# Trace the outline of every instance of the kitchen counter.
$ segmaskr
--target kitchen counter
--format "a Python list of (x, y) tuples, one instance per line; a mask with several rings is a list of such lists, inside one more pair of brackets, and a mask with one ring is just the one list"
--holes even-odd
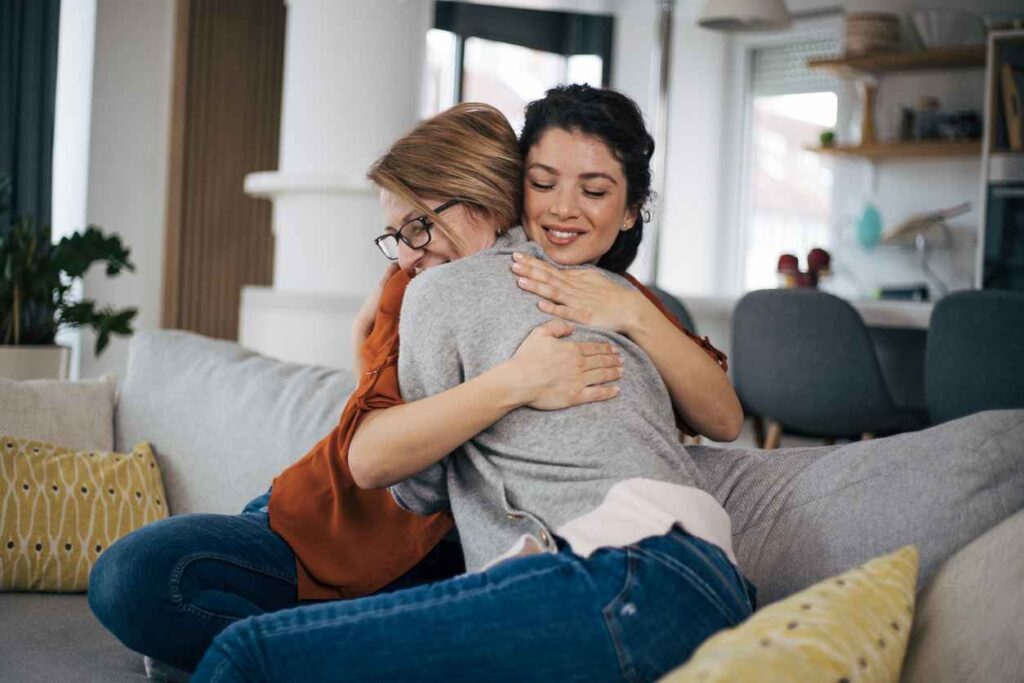
[[(928, 328), (934, 303), (928, 302), (881, 300), (870, 300), (846, 300), (856, 309), (868, 327), (915, 329), (924, 330)], [(733, 309), (740, 297), (694, 296), (681, 296), (681, 300), (696, 319), (717, 318), (731, 318)]]

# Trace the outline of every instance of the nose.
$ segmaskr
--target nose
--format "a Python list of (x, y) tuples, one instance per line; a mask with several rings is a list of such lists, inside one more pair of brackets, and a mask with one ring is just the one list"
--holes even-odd
[(407, 270), (415, 267), (423, 257), (426, 252), (422, 249), (413, 249), (399, 239), (398, 244), (399, 255), (398, 262), (401, 269)]
[(557, 219), (566, 219), (576, 217), (578, 210), (577, 196), (574, 188), (568, 187), (568, 184), (564, 183), (556, 187), (552, 198), (552, 202), (549, 208), (550, 213)]

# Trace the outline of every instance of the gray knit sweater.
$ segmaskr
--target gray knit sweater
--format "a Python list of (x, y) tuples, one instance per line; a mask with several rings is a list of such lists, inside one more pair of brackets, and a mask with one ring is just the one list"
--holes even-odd
[[(577, 326), (570, 339), (578, 341), (610, 341), (621, 350), (624, 363), (619, 395), (611, 400), (555, 411), (516, 409), (430, 468), (391, 488), (397, 503), (416, 514), (428, 514), (450, 506), (460, 533), (468, 571), (476, 571), (509, 548), (526, 533), (548, 541), (552, 530), (598, 507), (614, 483), (636, 477), (689, 486), (701, 486), (696, 469), (680, 442), (667, 389), (656, 368), (641, 348), (622, 335), (589, 326)], [(519, 250), (549, 261), (543, 251), (517, 228), (500, 237), (494, 248), (424, 272), (412, 281), (404, 297), (400, 326), (399, 378), (402, 396), (409, 402), (445, 391), (511, 358), (527, 334), (551, 317), (537, 309), (537, 297), (519, 289), (510, 270), (512, 253)], [(631, 286), (624, 278), (607, 274), (624, 286)]]

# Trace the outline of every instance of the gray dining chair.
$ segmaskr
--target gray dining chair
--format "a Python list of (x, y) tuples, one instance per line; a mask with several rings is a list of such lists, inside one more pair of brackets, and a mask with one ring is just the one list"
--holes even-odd
[(938, 301), (931, 316), (925, 359), (925, 400), (930, 417), (935, 424), (985, 410), (1024, 407), (1024, 292), (981, 290), (952, 293)]
[(697, 334), (696, 326), (688, 310), (680, 300), (667, 292), (657, 287), (647, 284), (647, 288), (653, 292), (665, 306), (678, 320), (683, 326), (693, 334)]
[(849, 303), (833, 295), (815, 290), (758, 290), (742, 297), (733, 312), (731, 365), (737, 393), (746, 411), (770, 422), (765, 448), (776, 448), (783, 432), (824, 439), (860, 439), (918, 429), (928, 424), (923, 411), (897, 406), (887, 385), (869, 331), (860, 316)]

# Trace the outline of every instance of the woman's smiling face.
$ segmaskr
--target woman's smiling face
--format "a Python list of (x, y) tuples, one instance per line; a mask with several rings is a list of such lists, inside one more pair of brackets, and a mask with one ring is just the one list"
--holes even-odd
[(627, 185), (621, 164), (604, 141), (594, 136), (558, 128), (550, 128), (541, 134), (537, 142), (528, 152), (525, 162), (523, 224), (530, 239), (539, 244), (554, 262), (564, 265), (594, 263), (609, 251), (621, 228), (632, 229), (637, 212), (626, 208)]

